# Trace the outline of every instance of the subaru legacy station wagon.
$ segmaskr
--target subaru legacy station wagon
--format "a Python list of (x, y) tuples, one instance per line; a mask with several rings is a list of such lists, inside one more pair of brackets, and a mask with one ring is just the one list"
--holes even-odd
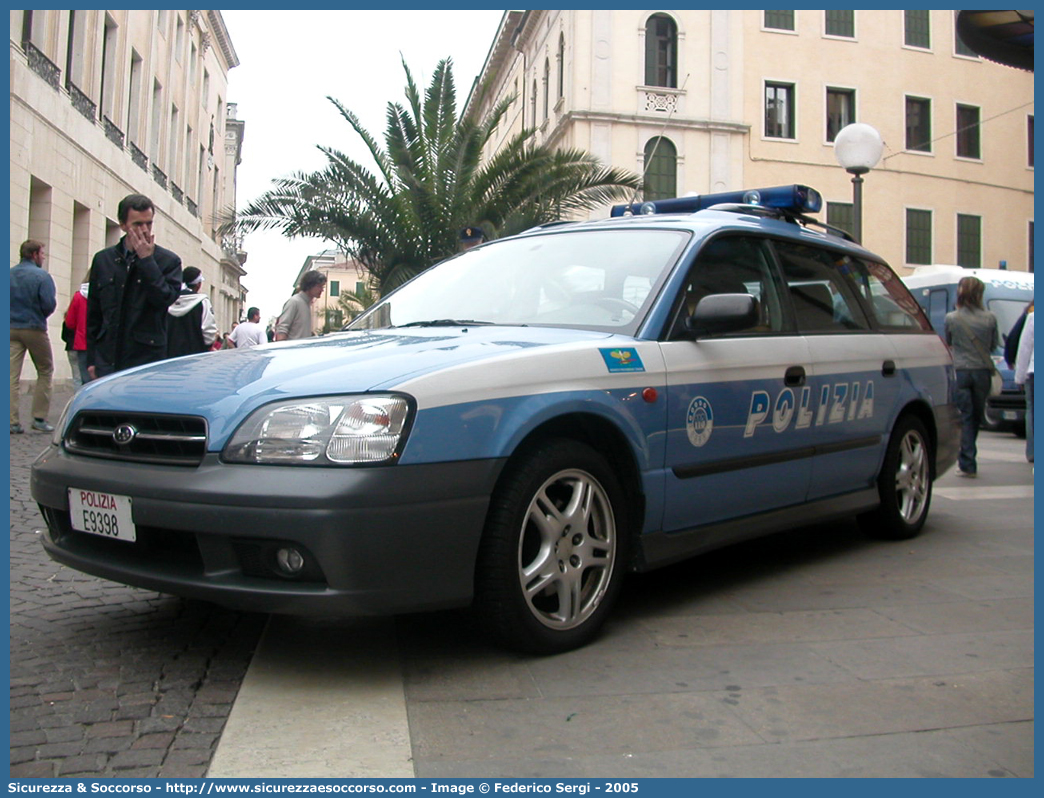
[(482, 245), (440, 263), (385, 297), (341, 332), (316, 338), (184, 357), (139, 367), (85, 385), (67, 405), (50, 445), (33, 465), (31, 487), (47, 525), (41, 537), (48, 555), (71, 568), (126, 584), (255, 611), (294, 614), (390, 614), (469, 605), (502, 645), (539, 654), (569, 650), (590, 641), (607, 618), (627, 572), (647, 571), (730, 543), (801, 525), (855, 516), (870, 535), (891, 539), (912, 538), (925, 524), (935, 479), (956, 461), (952, 357), (905, 286), (880, 258), (808, 216), (821, 206), (819, 193), (801, 185), (617, 206), (607, 220), (550, 225)]

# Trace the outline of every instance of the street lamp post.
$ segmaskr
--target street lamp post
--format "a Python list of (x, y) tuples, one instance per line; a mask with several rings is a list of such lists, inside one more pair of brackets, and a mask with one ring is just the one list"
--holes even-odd
[(834, 142), (835, 156), (839, 164), (849, 173), (853, 175), (853, 235), (857, 242), (862, 242), (862, 193), (863, 175), (876, 166), (880, 159), (883, 151), (883, 142), (879, 133), (874, 127), (863, 123), (853, 123), (843, 128), (837, 135)]

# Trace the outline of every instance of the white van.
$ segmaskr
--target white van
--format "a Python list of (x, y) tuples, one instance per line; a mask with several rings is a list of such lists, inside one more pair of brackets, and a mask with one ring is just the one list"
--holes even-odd
[(997, 317), (1002, 345), (992, 353), (993, 359), (1004, 380), (1002, 393), (987, 400), (985, 426), (990, 429), (1011, 428), (1020, 436), (1025, 435), (1025, 395), (1023, 389), (1013, 382), (1013, 373), (1003, 356), (1003, 344), (1012, 328), (1028, 304), (1033, 300), (1034, 276), (1032, 272), (1013, 271), (998, 269), (969, 269), (954, 265), (928, 265), (916, 267), (912, 275), (901, 278), (927, 314), (934, 328), (942, 335), (945, 314), (955, 309), (957, 286), (961, 278), (974, 275), (985, 284), (984, 306)]

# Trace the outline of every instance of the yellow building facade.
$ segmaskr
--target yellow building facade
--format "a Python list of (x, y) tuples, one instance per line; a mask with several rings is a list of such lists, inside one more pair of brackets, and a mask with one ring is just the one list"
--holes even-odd
[(1033, 270), (1033, 74), (992, 63), (975, 55), (957, 38), (954, 11), (695, 10), (689, 11), (506, 11), (464, 112), (479, 117), (505, 96), (516, 98), (487, 156), (522, 127), (537, 128), (537, 140), (586, 150), (606, 163), (644, 175), (646, 194), (658, 198), (801, 182), (820, 190), (827, 204), (819, 218), (847, 229), (852, 221), (853, 185), (835, 158), (833, 139), (844, 125), (858, 121), (876, 127), (884, 142), (883, 158), (865, 178), (863, 193), (863, 243), (904, 273), (923, 262)]

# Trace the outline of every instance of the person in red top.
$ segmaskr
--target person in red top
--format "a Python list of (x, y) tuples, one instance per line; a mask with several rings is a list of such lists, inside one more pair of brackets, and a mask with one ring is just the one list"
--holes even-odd
[(89, 283), (89, 271), (86, 280), (73, 296), (65, 315), (64, 323), (63, 340), (67, 338), (67, 334), (71, 334), (72, 338), (71, 345), (67, 344), (67, 354), (72, 372), (73, 385), (76, 390), (91, 379), (87, 371), (86, 334), (87, 298)]

